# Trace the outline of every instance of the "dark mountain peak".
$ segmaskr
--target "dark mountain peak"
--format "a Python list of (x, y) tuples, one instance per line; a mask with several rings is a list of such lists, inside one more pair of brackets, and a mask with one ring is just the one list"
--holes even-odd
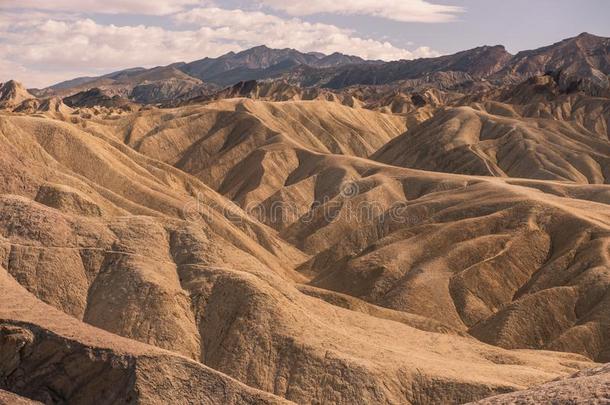
[[(289, 58), (298, 59), (318, 59), (310, 55), (305, 54), (291, 48), (277, 49), (270, 48), (265, 45), (262, 45), (244, 50), (225, 59), (229, 59), (237, 61), (248, 60), (247, 64), (252, 68), (263, 68), (268, 67), (279, 62), (283, 59)], [(261, 65), (259, 66), (251, 66), (253, 65)], [(223, 59), (222, 57), (218, 59)]]
[(571, 92), (576, 91), (582, 91), (591, 95), (605, 94), (610, 87), (608, 76), (610, 72), (610, 38), (599, 37), (585, 32), (575, 37), (565, 39), (551, 45), (531, 50), (519, 52), (499, 75), (500, 77), (509, 78), (514, 82), (520, 81), (530, 77), (543, 75), (547, 73), (552, 73), (559, 85), (561, 91)]
[(237, 53), (233, 53), (233, 56), (241, 56), (255, 54), (267, 53), (275, 50), (270, 48), (265, 45), (260, 45), (254, 47), (243, 50)]
[(275, 48), (271, 48), (265, 45), (260, 45), (258, 46), (243, 50), (233, 55), (233, 56), (237, 58), (242, 57), (253, 56), (266, 56), (270, 55), (276, 57), (280, 57), (286, 55), (297, 55), (303, 57), (314, 57), (306, 53), (302, 53), (296, 49), (288, 48), (277, 49)]
[(480, 52), (487, 51), (491, 50), (506, 51), (506, 49), (504, 45), (498, 44), (496, 45), (484, 45), (476, 47), (463, 51), (461, 52)]
[(326, 56), (324, 53), (318, 52), (307, 52), (307, 55), (310, 55), (318, 58), (319, 59), (320, 59)]
[(593, 34), (591, 34), (587, 32), (583, 32), (574, 38), (587, 39), (604, 39), (603, 37), (597, 36)]
[(459, 55), (474, 54), (476, 55), (484, 53), (491, 53), (504, 54), (512, 56), (506, 49), (504, 45), (484, 45), (462, 51), (453, 55)]
[[(327, 56), (320, 54), (303, 53), (297, 50), (289, 48), (279, 49), (270, 48), (265, 45), (260, 45), (231, 55), (227, 54), (215, 59), (205, 59), (192, 62), (180, 68), (182, 71), (192, 76), (221, 85), (231, 85), (243, 80), (270, 78), (286, 72), (295, 67), (301, 65), (317, 66), (318, 62), (322, 60)], [(331, 60), (323, 66), (333, 66), (353, 62), (350, 60), (345, 62)]]
[(344, 65), (362, 63), (366, 61), (360, 57), (354, 56), (346, 55), (339, 52), (333, 52), (332, 54), (324, 56), (314, 63), (315, 66), (322, 67), (330, 67)]
[(146, 70), (146, 68), (140, 67), (134, 67), (136, 68), (131, 68), (125, 69), (107, 74), (102, 77), (104, 77), (112, 79), (117, 79), (115, 78), (123, 77), (142, 72)]
[(610, 38), (602, 37), (585, 32), (584, 32), (576, 36), (564, 39), (550, 45), (530, 50), (521, 51), (516, 54), (516, 57), (519, 57), (531, 55), (539, 55), (544, 54), (549, 55), (554, 53), (556, 54), (560, 54), (565, 57), (569, 51), (573, 51), (579, 52), (583, 49), (595, 49), (610, 46)]
[(484, 46), (485, 50), (487, 51), (491, 51), (504, 53), (508, 54), (512, 56), (506, 49), (504, 45), (500, 44), (496, 44), (498, 45), (488, 45)]
[(243, 52), (253, 51), (260, 50), (274, 50), (263, 44), (261, 45), (255, 46), (246, 50), (242, 51)]
[[(493, 45), (495, 46), (484, 45), (450, 55), (430, 59), (427, 69), (431, 72), (436, 71), (454, 71), (465, 72), (476, 77), (486, 77), (500, 70), (508, 63), (512, 56), (503, 45)], [(427, 68), (423, 65), (424, 69)]]
[(588, 47), (608, 47), (610, 43), (610, 38), (598, 36), (584, 32), (574, 38), (574, 42), (584, 45)]
[(585, 32), (584, 32), (574, 37), (568, 38), (556, 43), (546, 47), (540, 48), (538, 49), (551, 49), (564, 47), (568, 46), (579, 47), (579, 46), (589, 48), (593, 47), (593, 48), (606, 45), (610, 42), (610, 39), (608, 38), (598, 36)]

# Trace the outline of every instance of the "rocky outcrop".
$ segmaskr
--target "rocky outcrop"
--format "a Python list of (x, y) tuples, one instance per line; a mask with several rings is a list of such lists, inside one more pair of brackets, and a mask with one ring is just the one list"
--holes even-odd
[[(131, 403), (163, 404), (168, 402), (181, 403), (272, 404), (289, 403), (271, 395), (257, 391), (191, 360), (84, 325), (52, 308), (38, 302), (5, 277), (4, 269), (0, 269), (0, 291), (2, 295), (2, 309), (0, 316), (0, 388), (46, 404), (62, 403), (89, 404), (93, 402), (102, 404)], [(0, 398), (16, 396), (0, 393)], [(10, 300), (19, 299), (18, 306)]]
[(90, 216), (102, 216), (102, 209), (93, 201), (88, 197), (79, 191), (68, 186), (55, 184), (44, 184), (39, 189), (35, 198), (35, 201), (60, 210), (67, 213), (72, 214)]
[(596, 96), (610, 91), (610, 81), (608, 77), (610, 73), (610, 38), (600, 37), (586, 33), (582, 33), (576, 37), (563, 40), (553, 45), (529, 51), (523, 51), (516, 54), (508, 64), (496, 75), (504, 80), (510, 80), (519, 82), (527, 78), (548, 73), (554, 74), (561, 90), (566, 91), (583, 91), (588, 94)]
[[(576, 104), (566, 100), (565, 106), (555, 109), (552, 104), (546, 107), (535, 100), (530, 106), (541, 108), (538, 114), (524, 106), (516, 107), (510, 104), (491, 103), (484, 106), (463, 106), (443, 109), (437, 112), (434, 117), (391, 141), (375, 153), (372, 158), (381, 162), (394, 165), (434, 171), (490, 176), (531, 178), (545, 180), (566, 180), (579, 183), (604, 184), (610, 182), (610, 145), (606, 133), (606, 117), (603, 111), (610, 109), (610, 103), (594, 99), (585, 99)], [(573, 111), (596, 110), (587, 116), (592, 122), (583, 123), (593, 130), (603, 130), (599, 133), (572, 125), (572, 117), (582, 116), (569, 112), (573, 105)], [(549, 110), (559, 112), (562, 119), (548, 119), (545, 112)], [(540, 116), (535, 118), (523, 119), (520, 114)]]
[(63, 102), (70, 107), (74, 108), (83, 107), (101, 107), (116, 108), (128, 111), (135, 109), (135, 104), (127, 99), (117, 95), (112, 96), (108, 94), (100, 88), (91, 88), (93, 89), (86, 90), (64, 98)]
[(605, 404), (610, 402), (610, 363), (599, 367), (578, 372), (569, 377), (553, 381), (534, 388), (514, 393), (495, 396), (476, 402), (476, 404), (483, 405), (505, 405), (528, 404), (546, 403), (585, 404)]
[(11, 109), (16, 107), (27, 100), (36, 98), (26, 90), (21, 83), (17, 82), (13, 80), (10, 80), (4, 83), (0, 83), (0, 109)]
[(8, 391), (0, 390), (0, 405), (30, 405), (41, 404), (41, 402), (35, 401), (29, 399), (15, 394)]

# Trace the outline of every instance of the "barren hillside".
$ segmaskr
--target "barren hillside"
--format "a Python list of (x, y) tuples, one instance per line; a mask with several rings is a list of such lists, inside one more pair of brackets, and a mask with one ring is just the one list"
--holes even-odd
[(518, 85), (495, 91), (476, 98), (468, 97), (453, 103), (435, 113), (433, 118), (394, 139), (374, 154), (371, 158), (388, 164), (434, 171), (479, 175), (569, 181), (579, 183), (608, 184), (610, 178), (610, 99), (577, 94), (566, 94), (560, 91), (556, 82), (549, 76), (541, 76)]
[[(262, 47), (194, 62), (150, 69), (130, 69), (95, 78), (78, 78), (33, 94), (13, 80), (0, 85), (0, 403), (283, 404), (314, 404), (559, 403), (607, 403), (610, 353), (610, 101), (603, 89), (607, 69), (604, 38), (582, 35), (551, 46), (511, 56), (503, 47), (483, 47), (449, 56), (388, 63), (368, 62), (341, 54), (325, 55)], [(281, 80), (245, 81), (212, 94), (201, 91), (209, 77), (224, 84), (253, 72), (261, 76), (291, 72)], [(298, 74), (339, 83), (335, 89), (298, 86)], [(383, 86), (368, 80), (388, 71)]]
[[(401, 308), (405, 315), (383, 309), (351, 310), (310, 296), (312, 290), (300, 286), (312, 279), (293, 270), (307, 256), (282, 240), (277, 232), (251, 218), (234, 206), (228, 214), (223, 208), (232, 204), (191, 176), (138, 153), (111, 138), (92, 135), (76, 125), (45, 118), (2, 116), (4, 175), (2, 233), (4, 240), (4, 268), (5, 310), (5, 336), (30, 336), (16, 339), (33, 339), (66, 327), (61, 318), (68, 316), (113, 333), (162, 348), (205, 364), (252, 387), (300, 402), (330, 400), (350, 402), (358, 397), (399, 403), (405, 394), (408, 400), (470, 400), (540, 382), (589, 364), (585, 356), (505, 350), (481, 343), (438, 316), (415, 316)], [(16, 281), (36, 297), (67, 315), (41, 319), (21, 312), (23, 298), (11, 298), (17, 292)], [(20, 390), (18, 380), (9, 379), (7, 388), (45, 400), (41, 395), (58, 395), (78, 402), (78, 392), (60, 384), (58, 393)], [(337, 370), (321, 384), (317, 376), (329, 368)], [(474, 363), (481, 364), (476, 373), (465, 375), (462, 371)], [(73, 340), (81, 342), (92, 329), (83, 328), (85, 337), (70, 332)], [(148, 371), (146, 378), (159, 378), (157, 369)], [(304, 241), (312, 238), (308, 229), (302, 235)], [(432, 185), (444, 181), (433, 177), (428, 180)], [(456, 387), (450, 392), (444, 390), (445, 383)], [(200, 205), (190, 204), (195, 193)], [(341, 158), (326, 153), (331, 162)], [(151, 395), (162, 395), (157, 385)], [(63, 345), (60, 333), (56, 344)], [(52, 373), (46, 378), (62, 378)]]

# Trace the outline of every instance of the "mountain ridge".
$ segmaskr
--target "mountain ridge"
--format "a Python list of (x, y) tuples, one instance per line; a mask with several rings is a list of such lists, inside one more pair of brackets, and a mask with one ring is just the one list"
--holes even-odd
[(95, 87), (129, 98), (137, 102), (154, 104), (178, 97), (184, 98), (209, 95), (241, 81), (281, 79), (302, 87), (318, 87), (340, 89), (355, 85), (385, 85), (407, 80), (421, 79), (435, 73), (459, 73), (469, 75), (473, 81), (498, 85), (515, 83), (540, 74), (556, 72), (563, 90), (583, 90), (591, 94), (600, 94), (610, 89), (610, 39), (586, 33), (540, 48), (509, 54), (503, 45), (485, 45), (439, 57), (384, 62), (380, 61), (366, 61), (359, 57), (346, 55), (336, 52), (329, 55), (314, 52), (304, 53), (291, 48), (275, 49), (262, 45), (239, 52), (230, 52), (215, 58), (208, 57), (187, 63), (181, 62), (149, 69), (139, 68), (126, 69), (96, 77), (75, 78), (40, 90), (32, 90), (33, 94), (39, 96), (59, 95), (63, 97)]

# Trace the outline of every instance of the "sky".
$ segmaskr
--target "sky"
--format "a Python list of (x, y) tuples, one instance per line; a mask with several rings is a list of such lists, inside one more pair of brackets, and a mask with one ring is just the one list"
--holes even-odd
[(484, 45), (502, 44), (512, 53), (548, 45), (584, 32), (610, 37), (610, 0), (280, 0), (0, 0), (0, 82), (15, 78), (29, 87), (43, 87), (65, 80), (81, 76), (95, 76), (130, 67), (150, 67), (219, 56), (230, 51), (238, 51), (263, 44), (273, 48), (294, 48), (304, 52), (316, 51), (325, 53), (340, 52), (370, 59), (394, 60), (437, 56)]

